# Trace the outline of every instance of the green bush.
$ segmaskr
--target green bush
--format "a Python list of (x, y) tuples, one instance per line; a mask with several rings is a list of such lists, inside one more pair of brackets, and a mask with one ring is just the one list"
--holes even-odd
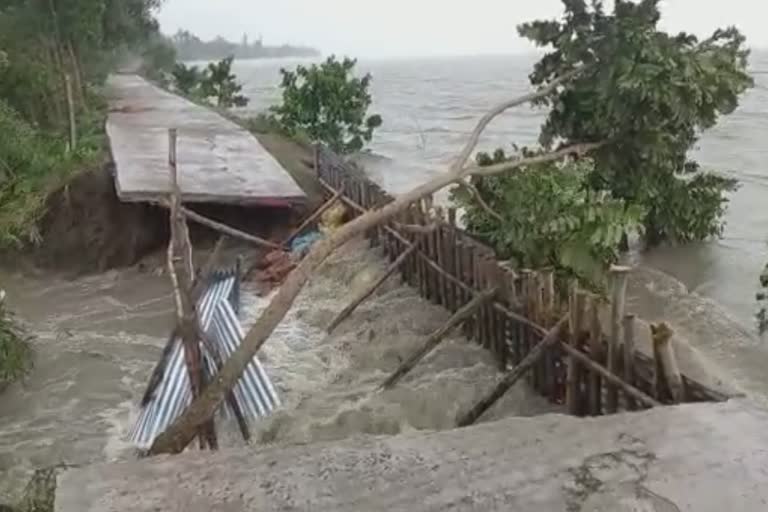
[(280, 125), (287, 134), (294, 136), (306, 136), (310, 141), (324, 143), (339, 154), (347, 154), (361, 150), (367, 142), (371, 141), (374, 130), (383, 124), (380, 115), (366, 115), (373, 100), (369, 92), (371, 77), (368, 73), (360, 79), (352, 75), (357, 60), (346, 58), (340, 62), (332, 55), (326, 61), (319, 65), (314, 64), (308, 67), (299, 65), (295, 71), (281, 70), (282, 104), (271, 109)]
[(739, 98), (754, 83), (747, 71), (748, 50), (743, 36), (734, 28), (716, 31), (703, 42), (687, 33), (669, 34), (658, 28), (661, 15), (658, 0), (616, 0), (611, 13), (601, 3), (581, 0), (563, 0), (565, 15), (559, 20), (535, 21), (518, 27), (522, 36), (549, 50), (534, 67), (530, 82), (537, 88), (580, 67), (583, 71), (536, 103), (550, 109), (539, 140), (547, 148), (559, 143), (604, 142), (603, 146), (592, 154), (596, 164), (588, 182), (596, 190), (606, 189), (631, 204), (640, 204), (648, 214), (644, 221), (648, 241), (654, 243), (667, 239), (683, 242), (703, 239), (720, 233), (726, 193), (734, 187), (733, 182), (711, 174), (699, 173), (697, 163), (687, 157), (701, 132), (715, 125), (720, 116), (729, 114), (738, 106)]
[(43, 214), (46, 196), (65, 181), (69, 175), (81, 168), (90, 166), (100, 158), (104, 138), (101, 126), (102, 115), (99, 110), (91, 112), (82, 126), (80, 144), (76, 152), (69, 152), (64, 141), (35, 129), (4, 102), (0, 100), (0, 248), (20, 247), (28, 243), (38, 243), (40, 239), (37, 223)]
[[(562, 163), (547, 163), (523, 168), (516, 172), (492, 176), (472, 178), (472, 184), (485, 202), (496, 215), (490, 213), (464, 188), (456, 188), (452, 196), (465, 210), (465, 220), (468, 231), (492, 245), (501, 257), (511, 259), (518, 268), (535, 268), (552, 267), (569, 275), (581, 278), (584, 282), (598, 286), (607, 266), (617, 260), (622, 239), (625, 235), (642, 229), (643, 210), (635, 206), (628, 207), (623, 200), (614, 198), (606, 191), (595, 192), (586, 186), (587, 178), (594, 168), (594, 163), (587, 159)], [(477, 157), (477, 163), (482, 166), (503, 162), (508, 158), (501, 149), (492, 156), (480, 152)], [(531, 155), (531, 151), (523, 150), (524, 154)]]

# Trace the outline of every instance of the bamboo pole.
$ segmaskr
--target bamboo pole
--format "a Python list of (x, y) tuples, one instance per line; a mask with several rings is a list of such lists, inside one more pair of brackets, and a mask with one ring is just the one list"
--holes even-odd
[[(613, 374), (617, 374), (620, 364), (619, 355), (620, 345), (623, 339), (622, 330), (622, 321), (625, 309), (625, 300), (628, 274), (632, 270), (628, 267), (620, 266), (613, 266), (610, 271), (612, 278), (611, 311), (611, 328), (608, 346), (608, 370)], [(606, 397), (606, 413), (616, 413), (618, 409), (618, 389), (614, 386), (608, 386)]]
[[(584, 328), (585, 305), (586, 297), (584, 291), (580, 290), (577, 285), (573, 284), (571, 288), (570, 301), (571, 305), (569, 318), (570, 336), (569, 345), (579, 352), (581, 348), (581, 339)], [(582, 370), (577, 359), (572, 356), (568, 358), (566, 401), (568, 410), (571, 415), (581, 415), (581, 391), (580, 387)]]
[(184, 213), (185, 217), (197, 223), (233, 237), (250, 242), (254, 244), (272, 249), (283, 250), (283, 246), (244, 232), (208, 218), (184, 207), (179, 208)]
[[(170, 177), (170, 213), (169, 217), (171, 238), (167, 249), (167, 263), (173, 288), (176, 305), (176, 329), (183, 343), (185, 360), (193, 399), (198, 397), (202, 392), (204, 380), (200, 342), (198, 336), (199, 324), (196, 308), (192, 298), (194, 270), (192, 264), (192, 248), (184, 213), (181, 206), (181, 194), (178, 182), (177, 159), (177, 129), (169, 129), (168, 134), (169, 145), (168, 154), (168, 165)], [(217, 443), (212, 417), (197, 430), (201, 448), (205, 448), (206, 444), (212, 449), (216, 449)]]
[(362, 293), (339, 313), (331, 322), (326, 329), (327, 333), (331, 333), (361, 304), (374, 293), (374, 291), (388, 279), (418, 247), (418, 244), (413, 244), (396, 259), (375, 282), (374, 282)]
[(428, 337), (422, 346), (416, 351), (393, 372), (385, 381), (380, 388), (387, 389), (392, 387), (417, 365), (420, 361), (440, 344), (447, 334), (449, 334), (454, 328), (468, 319), (487, 301), (493, 298), (496, 293), (497, 289), (493, 288), (480, 294), (454, 314), (446, 323)]
[[(541, 322), (543, 326), (547, 327), (554, 321), (556, 313), (555, 308), (555, 296), (554, 273), (554, 269), (545, 269), (539, 274), (542, 281), (542, 317)], [(543, 370), (544, 376), (543, 389), (544, 395), (552, 400), (555, 398), (556, 379), (555, 356), (552, 349), (548, 349), (545, 353), (543, 361)]]
[[(631, 385), (635, 385), (634, 366), (635, 342), (635, 330), (634, 332), (635, 319), (634, 315), (629, 314), (624, 316), (623, 321), (623, 329), (624, 339), (623, 354), (624, 358), (623, 367), (623, 373), (624, 381)], [(636, 405), (635, 401), (631, 396), (626, 396), (627, 409), (631, 411), (636, 409)]]
[(456, 423), (457, 427), (465, 427), (473, 424), (491, 407), (524, 375), (537, 363), (547, 349), (559, 341), (561, 332), (568, 320), (567, 316), (558, 322), (530, 352), (526, 355), (524, 359), (501, 380), (490, 393), (485, 396), (474, 406), (464, 414), (459, 417)]
[[(589, 338), (590, 358), (599, 363), (603, 361), (603, 339), (599, 313), (599, 298), (593, 295), (590, 300), (589, 315)], [(589, 372), (588, 386), (589, 392), (589, 413), (594, 416), (602, 414), (602, 380), (599, 374), (595, 372)]]
[(344, 192), (344, 187), (341, 187), (332, 197), (317, 209), (290, 234), (285, 240), (282, 245), (284, 246), (288, 246), (294, 238), (302, 233), (309, 225), (315, 221), (324, 213), (333, 206)]
[(76, 113), (76, 108), (74, 103), (71, 79), (70, 75), (65, 73), (64, 76), (65, 91), (68, 110), (69, 128), (69, 147), (70, 151), (75, 151), (77, 148), (77, 136)]

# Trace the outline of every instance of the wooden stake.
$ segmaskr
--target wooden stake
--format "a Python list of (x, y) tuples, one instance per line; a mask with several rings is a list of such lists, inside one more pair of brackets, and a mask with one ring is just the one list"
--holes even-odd
[(342, 310), (332, 321), (326, 329), (329, 334), (333, 332), (355, 309), (374, 293), (375, 290), (387, 280), (419, 246), (414, 244), (405, 251), (386, 269), (384, 273), (351, 303)]
[[(580, 352), (581, 347), (581, 339), (585, 324), (584, 320), (586, 296), (582, 290), (579, 290), (577, 285), (573, 284), (571, 288), (571, 306), (569, 319), (570, 331), (570, 346)], [(569, 413), (573, 415), (581, 415), (581, 391), (580, 386), (581, 368), (576, 358), (570, 357), (568, 361), (567, 374), (567, 379), (566, 402)]]
[(420, 360), (422, 359), (439, 345), (446, 335), (450, 333), (454, 328), (469, 318), (487, 301), (493, 298), (497, 290), (491, 289), (480, 294), (454, 314), (444, 325), (434, 332), (427, 338), (422, 347), (417, 350), (392, 373), (381, 386), (382, 389), (387, 389), (392, 387), (417, 365)]
[(543, 355), (547, 348), (557, 343), (560, 339), (561, 332), (567, 323), (568, 318), (564, 317), (555, 325), (533, 349), (528, 353), (524, 359), (503, 378), (489, 394), (484, 397), (474, 406), (467, 412), (459, 417), (456, 423), (457, 427), (465, 427), (473, 424), (491, 407), (529, 370), (530, 370)]
[(309, 225), (315, 221), (324, 213), (333, 206), (344, 192), (344, 188), (342, 187), (327, 201), (317, 209), (288, 236), (283, 243), (283, 246), (288, 246), (294, 238), (302, 233)]
[[(623, 339), (622, 328), (622, 321), (625, 309), (625, 300), (628, 274), (632, 269), (628, 267), (618, 266), (613, 266), (610, 271), (612, 278), (611, 319), (611, 329), (608, 346), (608, 369), (611, 373), (616, 374), (620, 365), (619, 354), (619, 348)], [(606, 401), (606, 412), (609, 414), (617, 412), (618, 408), (618, 391), (614, 385), (607, 388)]]
[[(624, 316), (623, 321), (624, 341), (623, 352), (624, 360), (623, 367), (624, 381), (631, 385), (635, 385), (634, 368), (635, 342), (635, 335), (634, 331), (635, 317), (634, 315), (629, 314)], [(626, 396), (627, 409), (631, 411), (636, 409), (636, 405), (635, 400), (630, 396)]]
[(229, 236), (250, 242), (256, 245), (266, 247), (270, 249), (284, 250), (283, 246), (269, 241), (254, 235), (249, 234), (227, 225), (208, 218), (182, 206), (180, 210), (184, 215), (188, 219), (222, 233), (229, 235)]
[(604, 367), (593, 361), (586, 355), (565, 343), (561, 343), (561, 348), (571, 356), (577, 359), (579, 363), (585, 366), (590, 370), (599, 374), (614, 386), (622, 389), (627, 394), (632, 396), (645, 405), (651, 407), (660, 406), (661, 403), (634, 387), (626, 383), (614, 374)]
[[(604, 359), (602, 327), (600, 322), (599, 309), (600, 306), (598, 297), (592, 295), (590, 303), (589, 316), (589, 338), (590, 358), (596, 362), (601, 363)], [(589, 411), (591, 415), (596, 416), (602, 414), (602, 381), (600, 375), (595, 372), (589, 372), (588, 388), (589, 390)]]
[(656, 362), (656, 379), (655, 385), (657, 398), (662, 399), (664, 387), (674, 403), (681, 403), (684, 398), (684, 386), (671, 341), (673, 332), (665, 322), (660, 324), (651, 326), (654, 354), (654, 358)]
[[(169, 274), (173, 286), (176, 305), (177, 332), (181, 338), (184, 348), (185, 361), (188, 372), (193, 399), (198, 397), (202, 391), (204, 380), (200, 342), (198, 335), (199, 324), (195, 305), (192, 299), (193, 284), (192, 247), (189, 238), (189, 233), (184, 214), (181, 207), (181, 194), (178, 182), (177, 159), (177, 133), (175, 129), (169, 129), (169, 149), (168, 160), (170, 176), (170, 225), (171, 239), (167, 250)], [(215, 449), (217, 445), (213, 422), (210, 417), (198, 430), (198, 435), (202, 449), (207, 444), (211, 449)]]

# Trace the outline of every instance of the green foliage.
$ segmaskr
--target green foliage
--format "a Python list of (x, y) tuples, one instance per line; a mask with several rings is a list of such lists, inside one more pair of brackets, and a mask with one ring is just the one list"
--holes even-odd
[(308, 67), (299, 65), (294, 72), (282, 69), (282, 104), (271, 109), (284, 131), (290, 135), (304, 135), (312, 141), (324, 143), (338, 153), (345, 154), (356, 152), (363, 148), (372, 138), (374, 130), (383, 123), (379, 115), (366, 115), (372, 101), (369, 91), (371, 80), (370, 73), (358, 79), (352, 75), (357, 60), (346, 58), (339, 62), (333, 55), (319, 65), (314, 64)]
[[(22, 377), (30, 368), (32, 360), (31, 350), (27, 338), (23, 332), (16, 324), (11, 313), (6, 309), (2, 297), (0, 297), (0, 390), (10, 383)], [(0, 294), (5, 294), (1, 290)]]
[(233, 60), (231, 56), (216, 63), (211, 63), (203, 70), (196, 66), (188, 66), (182, 63), (176, 63), (172, 72), (174, 84), (176, 91), (193, 99), (207, 101), (213, 101), (215, 105), (221, 108), (244, 107), (249, 103), (249, 99), (241, 94), (242, 85), (237, 82), (237, 78), (231, 71)]
[(613, 12), (608, 14), (600, 1), (564, 0), (565, 13), (561, 21), (536, 21), (518, 27), (521, 35), (550, 50), (536, 65), (530, 78), (533, 85), (542, 85), (583, 65), (582, 73), (537, 103), (550, 109), (539, 142), (547, 148), (559, 142), (606, 141), (605, 145), (593, 153), (595, 167), (589, 178), (590, 187), (597, 190), (606, 189), (631, 204), (641, 204), (647, 213), (644, 222), (649, 241), (657, 242), (667, 238), (683, 241), (698, 240), (721, 233), (720, 219), (725, 206), (724, 194), (734, 186), (733, 182), (698, 170), (698, 165), (686, 157), (701, 131), (713, 126), (721, 115), (730, 113), (737, 107), (739, 96), (754, 84), (747, 72), (748, 53), (743, 36), (734, 28), (719, 30), (703, 42), (686, 33), (671, 35), (656, 28), (660, 17), (659, 0), (616, 0)]
[(205, 78), (205, 72), (201, 70), (198, 66), (187, 66), (182, 63), (176, 63), (172, 70), (173, 81), (176, 91), (186, 96), (193, 96), (197, 94), (202, 83)]
[(217, 63), (210, 63), (207, 68), (204, 78), (200, 84), (201, 92), (205, 98), (214, 98), (217, 106), (222, 108), (241, 107), (245, 106), (250, 102), (248, 98), (240, 94), (243, 86), (237, 82), (236, 77), (231, 71), (234, 56), (230, 56)]
[[(131, 50), (135, 54), (159, 41), (158, 27), (151, 12), (159, 6), (159, 0), (11, 0), (0, 4), (0, 139), (0, 247), (38, 241), (36, 223), (42, 214), (47, 194), (79, 168), (91, 165), (102, 154), (104, 141), (103, 122), (106, 111), (103, 99), (97, 94), (116, 59), (117, 52)], [(76, 120), (79, 144), (73, 152), (67, 149), (69, 107), (64, 85), (68, 77), (73, 87), (73, 110)], [(168, 52), (159, 47), (154, 55), (156, 66), (167, 65)]]
[(0, 100), (0, 144), (0, 248), (18, 247), (39, 241), (37, 223), (43, 213), (43, 208), (47, 194), (65, 181), (67, 177), (81, 167), (90, 166), (100, 158), (103, 140), (101, 124), (102, 115), (98, 112), (93, 112), (87, 123), (82, 124), (80, 144), (76, 152), (68, 152), (65, 140), (37, 130), (20, 116), (7, 104)]
[[(463, 188), (456, 188), (452, 198), (465, 208), (465, 222), (470, 232), (494, 246), (500, 256), (512, 259), (518, 267), (539, 268), (550, 266), (597, 285), (606, 266), (617, 259), (619, 246), (625, 234), (642, 229), (643, 210), (636, 206), (628, 206), (623, 200), (613, 198), (610, 193), (603, 191), (596, 192), (587, 187), (587, 177), (595, 170), (592, 160), (579, 160), (563, 164), (549, 163), (522, 168), (517, 172), (493, 176), (472, 178), (472, 183), (489, 207), (501, 216), (501, 221), (486, 210)], [(502, 150), (497, 150), (492, 157), (484, 153), (477, 155), (477, 165), (486, 166), (508, 159)], [(531, 151), (523, 150), (525, 156), (533, 155)]]

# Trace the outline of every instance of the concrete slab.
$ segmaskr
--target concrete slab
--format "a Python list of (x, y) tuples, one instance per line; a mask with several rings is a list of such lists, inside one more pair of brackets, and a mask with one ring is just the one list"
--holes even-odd
[(191, 512), (321, 510), (344, 511), (506, 511), (707, 512), (768, 510), (768, 413), (743, 401), (715, 404), (696, 404), (585, 420), (559, 415), (509, 419), (465, 429), (432, 433), (416, 433), (386, 438), (357, 438), (335, 443), (229, 451), (212, 454), (190, 452), (179, 456), (93, 466), (65, 472), (59, 476), (55, 510), (59, 512), (86, 512), (180, 510)]
[(177, 155), (179, 179), (184, 202), (210, 202), (247, 205), (303, 201), (306, 195), (293, 179), (269, 152), (250, 133), (216, 113), (157, 87), (136, 75), (112, 75), (107, 84), (110, 111), (106, 127), (116, 168), (115, 182), (118, 195), (122, 201), (153, 201), (168, 194), (169, 187), (168, 158), (168, 129), (176, 127), (178, 131)]

